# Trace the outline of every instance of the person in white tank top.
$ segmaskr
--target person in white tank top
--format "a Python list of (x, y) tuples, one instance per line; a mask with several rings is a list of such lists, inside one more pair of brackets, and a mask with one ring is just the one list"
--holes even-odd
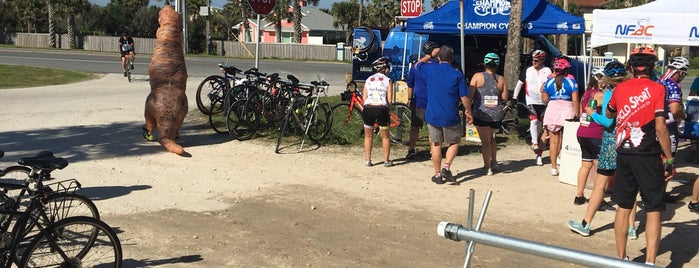
[(378, 126), (382, 141), (383, 157), (385, 167), (393, 166), (393, 162), (390, 159), (390, 143), (389, 134), (390, 112), (390, 106), (393, 99), (393, 86), (391, 80), (387, 75), (390, 71), (390, 60), (386, 57), (382, 57), (373, 62), (372, 65), (376, 72), (366, 80), (362, 91), (364, 100), (363, 104), (362, 115), (364, 126), (364, 143), (365, 165), (369, 167), (373, 165), (371, 159), (372, 144), (375, 124)]

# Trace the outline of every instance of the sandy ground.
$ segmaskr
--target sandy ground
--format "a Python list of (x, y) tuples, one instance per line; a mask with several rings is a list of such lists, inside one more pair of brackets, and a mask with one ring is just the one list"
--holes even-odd
[[(144, 141), (141, 136), (144, 102), (150, 88), (145, 77), (137, 77), (132, 84), (119, 75), (107, 75), (96, 80), (61, 86), (0, 90), (0, 149), (7, 152), (0, 164), (6, 166), (42, 150), (51, 150), (71, 163), (66, 169), (53, 173), (59, 179), (77, 178), (84, 187), (80, 192), (94, 199), (105, 221), (116, 229), (122, 242), (126, 267), (458, 267), (463, 264), (466, 244), (436, 236), (436, 224), (442, 220), (466, 224), (469, 190), (475, 189), (475, 213), (477, 217), (487, 191), (493, 192), (483, 225), (483, 231), (615, 257), (613, 234), (613, 213), (599, 212), (592, 224), (593, 235), (585, 239), (567, 229), (566, 220), (582, 218), (586, 207), (572, 205), (575, 188), (547, 174), (548, 166), (534, 167), (531, 152), (523, 142), (501, 147), (498, 154), (503, 171), (491, 176), (483, 176), (481, 157), (475, 144), (464, 142), (452, 167), (459, 182), (439, 185), (430, 182), (431, 162), (425, 157), (418, 161), (405, 162), (405, 146), (394, 146), (392, 153), (397, 165), (388, 169), (380, 165), (369, 168), (363, 166), (361, 147), (310, 146), (300, 151), (291, 147), (282, 154), (275, 154), (273, 146), (264, 138), (243, 142), (233, 141), (227, 136), (214, 134), (197, 115), (193, 94), (201, 78), (189, 78), (190, 111), (179, 141), (192, 156), (187, 158), (168, 153), (156, 143)], [(673, 267), (699, 267), (699, 248), (698, 215), (690, 213), (687, 208), (691, 186), (672, 180), (672, 191), (684, 197), (678, 204), (670, 204), (663, 214), (663, 235), (657, 265)], [(482, 245), (478, 245), (472, 260), (472, 267), (565, 267), (571, 264)], [(639, 211), (640, 239), (629, 242), (628, 254), (637, 261), (643, 261), (645, 240), (643, 232), (644, 212)], [(696, 166), (681, 165), (679, 178), (692, 179), (699, 171)], [(375, 148), (374, 159), (380, 159), (380, 152)]]

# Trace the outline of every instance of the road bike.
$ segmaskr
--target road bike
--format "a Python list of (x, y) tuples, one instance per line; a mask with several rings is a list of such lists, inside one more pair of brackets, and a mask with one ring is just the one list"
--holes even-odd
[[(347, 90), (341, 94), (342, 102), (332, 107), (332, 112), (333, 122), (332, 131), (336, 136), (343, 137), (348, 141), (353, 140), (347, 135), (355, 135), (363, 138), (364, 129), (362, 117), (363, 99), (358, 90)], [(409, 141), (409, 133), (411, 125), (411, 110), (406, 104), (394, 102), (391, 106), (390, 111), (390, 119), (389, 128), (390, 138), (393, 143), (403, 143)], [(374, 131), (379, 130), (376, 125)]]
[(243, 71), (233, 66), (227, 66), (219, 63), (218, 67), (220, 68), (222, 75), (212, 75), (207, 77), (201, 82), (197, 88), (195, 100), (198, 108), (204, 115), (208, 115), (215, 113), (225, 112), (222, 106), (215, 106), (212, 112), (212, 104), (223, 98), (231, 87), (231, 83), (242, 79), (235, 75), (241, 74)]
[[(291, 81), (292, 95), (278, 137), (275, 153), (280, 153), (282, 142), (286, 134), (292, 134), (301, 135), (300, 149), (303, 149), (306, 137), (311, 140), (317, 142), (324, 138), (331, 129), (332, 123), (331, 109), (328, 103), (319, 101), (320, 94), (326, 95), (329, 84), (321, 79), (318, 81), (312, 81), (310, 85), (300, 84), (298, 79), (291, 74), (286, 77)], [(305, 96), (301, 91), (308, 92)]]
[[(10, 267), (14, 264), (19, 267), (121, 267), (123, 257), (120, 242), (112, 228), (100, 220), (94, 205), (90, 202), (94, 210), (79, 216), (71, 205), (75, 200), (65, 195), (58, 199), (59, 193), (69, 193), (80, 184), (72, 180), (46, 185), (42, 184), (45, 179), (51, 179), (50, 172), (68, 165), (64, 158), (56, 157), (50, 152), (44, 151), (35, 156), (20, 159), (19, 164), (30, 168), (30, 180), (7, 178), (8, 174), (20, 176), (27, 174), (14, 169), (10, 172), (2, 172), (0, 182), (0, 260), (0, 267)], [(20, 192), (14, 197), (13, 192)], [(53, 195), (52, 201), (47, 200)]]

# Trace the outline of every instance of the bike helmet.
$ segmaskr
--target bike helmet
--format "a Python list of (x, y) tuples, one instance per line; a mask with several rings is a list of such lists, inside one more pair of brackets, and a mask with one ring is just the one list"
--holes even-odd
[(595, 76), (600, 75), (604, 76), (604, 68), (599, 66), (594, 66), (591, 71), (591, 75)]
[(435, 48), (439, 48), (440, 47), (436, 42), (432, 41), (428, 41), (423, 44), (423, 50), (425, 54), (431, 54)]
[(690, 63), (688, 59), (680, 56), (678, 57), (673, 57), (668, 65), (668, 68), (672, 68), (673, 69), (686, 71), (690, 67)]
[(603, 71), (605, 76), (612, 78), (618, 77), (622, 77), (627, 75), (627, 70), (625, 65), (620, 62), (616, 60), (615, 60), (606, 64)]
[(389, 68), (389, 72), (390, 70), (390, 62), (389, 58), (384, 56), (379, 58), (372, 63), (372, 67), (373, 67), (375, 71), (379, 71), (385, 68)]
[(495, 66), (499, 66), (500, 62), (500, 58), (496, 53), (492, 53), (492, 52), (485, 55), (483, 62), (486, 65)]
[(630, 55), (627, 63), (631, 68), (635, 72), (646, 72), (650, 74), (653, 70), (657, 59), (657, 55), (653, 48), (642, 46), (633, 49)]
[(571, 66), (569, 60), (564, 57), (559, 57), (555, 59), (553, 65), (554, 71), (558, 72), (569, 69), (570, 67)]
[(545, 52), (541, 50), (534, 50), (531, 55), (533, 59), (534, 58), (538, 58), (542, 59), (546, 57), (546, 52)]

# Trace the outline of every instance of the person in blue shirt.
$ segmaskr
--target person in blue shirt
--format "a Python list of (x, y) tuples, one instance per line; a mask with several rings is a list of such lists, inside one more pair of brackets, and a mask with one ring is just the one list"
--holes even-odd
[[(438, 184), (442, 184), (446, 181), (456, 182), (450, 168), (458, 152), (459, 146), (464, 129), (459, 114), (459, 100), (464, 105), (466, 118), (469, 124), (473, 119), (471, 114), (470, 103), (467, 98), (468, 92), (464, 75), (453, 67), (454, 51), (450, 46), (442, 45), (437, 54), (437, 64), (426, 64), (432, 57), (424, 57), (416, 64), (416, 68), (425, 78), (427, 89), (427, 104), (425, 114), (425, 121), (428, 125), (431, 155), (435, 173), (431, 180)], [(445, 163), (442, 167), (442, 143), (448, 144)]]
[(544, 84), (542, 88), (542, 99), (547, 105), (543, 122), (545, 128), (549, 134), (550, 143), (549, 147), (551, 163), (551, 168), (548, 173), (553, 176), (558, 176), (557, 159), (561, 148), (562, 132), (565, 120), (571, 119), (579, 117), (580, 110), (579, 105), (578, 88), (575, 79), (569, 76), (570, 63), (568, 58), (560, 57), (554, 60), (553, 69), (553, 77), (548, 79)]
[[(416, 142), (419, 136), (419, 132), (423, 125), (425, 111), (427, 104), (427, 90), (425, 82), (425, 79), (417, 69), (413, 66), (409, 72), (407, 82), (409, 99), (408, 104), (411, 110), (411, 126), (409, 140), (409, 150), (406, 159), (411, 159), (415, 157), (417, 153), (415, 149)], [(423, 50), (428, 60), (423, 64), (437, 64), (435, 58), (439, 50), (439, 46), (436, 42), (428, 41), (423, 46)]]

